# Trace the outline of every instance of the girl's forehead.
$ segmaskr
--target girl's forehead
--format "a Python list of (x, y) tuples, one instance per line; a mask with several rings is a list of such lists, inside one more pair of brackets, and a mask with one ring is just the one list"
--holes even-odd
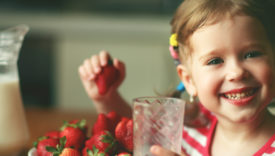
[(214, 22), (216, 23), (208, 24), (198, 29), (190, 36), (189, 40), (191, 48), (191, 49), (195, 51), (200, 50), (206, 50), (204, 49), (208, 47), (211, 48), (216, 48), (212, 46), (232, 46), (232, 44), (236, 44), (238, 45), (243, 44), (247, 44), (247, 42), (266, 42), (267, 40), (267, 36), (265, 31), (261, 23), (256, 19), (249, 16), (233, 16), (235, 17), (230, 17)]
[[(264, 28), (263, 26), (257, 19), (250, 16), (229, 16), (222, 19), (218, 20), (214, 22), (208, 22), (203, 26), (194, 31), (193, 35), (190, 36), (194, 36), (194, 34), (203, 33), (210, 33), (227, 30), (230, 29), (235, 29), (241, 31), (245, 32), (243, 33), (248, 33), (245, 31), (250, 30), (254, 30), (254, 31), (258, 29), (264, 30)], [(250, 33), (254, 33), (256, 32), (251, 32), (247, 31)]]

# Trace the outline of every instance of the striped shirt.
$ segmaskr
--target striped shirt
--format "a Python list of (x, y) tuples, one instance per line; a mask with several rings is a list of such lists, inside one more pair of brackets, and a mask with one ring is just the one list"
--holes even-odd
[[(202, 120), (207, 120), (210, 122), (205, 126), (196, 128), (184, 126), (183, 135), (182, 146), (182, 150), (189, 156), (210, 156), (211, 154), (211, 148), (210, 146), (212, 142), (214, 131), (216, 126), (217, 120), (212, 114), (201, 106), (201, 113), (200, 115), (204, 117), (198, 117), (197, 123), (204, 122), (206, 122)], [(253, 156), (275, 156), (275, 133), (268, 141), (265, 145), (260, 148)]]

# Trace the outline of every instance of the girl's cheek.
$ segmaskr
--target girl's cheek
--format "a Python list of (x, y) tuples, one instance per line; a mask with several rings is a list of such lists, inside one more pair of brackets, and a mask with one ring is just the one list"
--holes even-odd
[(257, 78), (258, 80), (262, 81), (263, 84), (268, 84), (269, 87), (274, 88), (275, 86), (274, 87), (275, 83), (275, 69), (267, 65), (260, 65), (259, 64), (258, 69), (253, 69), (256, 71), (255, 74), (255, 76), (256, 74), (258, 78)]
[(196, 80), (196, 84), (197, 90), (200, 94), (200, 95), (204, 95), (209, 96), (210, 94), (215, 95), (216, 95), (217, 89), (218, 91), (218, 86), (217, 86), (219, 83), (217, 78), (218, 77), (209, 73), (204, 73), (206, 74), (199, 75)]
[(275, 98), (275, 70), (273, 69), (270, 73), (269, 79), (267, 80), (269, 83), (269, 85), (271, 89), (271, 93), (273, 94), (273, 98)]

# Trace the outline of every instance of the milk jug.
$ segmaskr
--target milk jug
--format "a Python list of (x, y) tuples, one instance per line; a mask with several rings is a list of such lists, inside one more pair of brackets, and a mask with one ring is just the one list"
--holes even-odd
[(29, 136), (28, 126), (26, 120), (25, 114), (20, 91), (17, 63), (18, 58), (20, 49), (25, 35), (29, 30), (28, 26), (24, 25), (19, 25), (0, 32), (0, 156), (15, 156), (25, 147), (28, 142)]

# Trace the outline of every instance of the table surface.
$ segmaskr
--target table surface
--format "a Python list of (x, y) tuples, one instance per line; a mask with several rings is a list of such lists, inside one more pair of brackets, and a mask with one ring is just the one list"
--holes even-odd
[(62, 125), (64, 120), (68, 121), (76, 119), (86, 119), (88, 127), (89, 128), (88, 133), (90, 132), (91, 128), (97, 117), (97, 114), (94, 112), (78, 112), (54, 109), (54, 108), (49, 109), (41, 108), (27, 108), (25, 109), (26, 115), (26, 117), (29, 129), (30, 137), (28, 144), (27, 142), (26, 150), (24, 150), (22, 155), (26, 154), (26, 151), (32, 147), (33, 146), (33, 142), (37, 140), (38, 137), (43, 136), (44, 133), (48, 131), (53, 130), (58, 130)]

